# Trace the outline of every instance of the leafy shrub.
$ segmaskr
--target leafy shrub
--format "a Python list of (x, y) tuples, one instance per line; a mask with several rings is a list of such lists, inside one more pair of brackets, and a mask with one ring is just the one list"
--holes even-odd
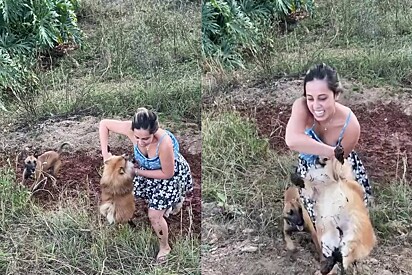
[(77, 25), (77, 21), (75, 10), (78, 6), (77, 0), (0, 0), (0, 95), (0, 107), (8, 103), (15, 101), (22, 104), (24, 97), (26, 103), (36, 93), (37, 81), (37, 77), (35, 73), (36, 59), (39, 54), (54, 48), (56, 45), (64, 43), (72, 43), (77, 44), (81, 43), (81, 32)]
[(266, 39), (273, 39), (265, 35), (265, 29), (272, 28), (275, 22), (284, 21), (293, 14), (303, 11), (308, 12), (312, 12), (313, 8), (313, 0), (262, 0), (258, 1), (250, 0), (210, 0), (202, 2), (202, 53), (204, 58), (215, 58), (223, 65), (230, 68), (243, 67), (243, 57), (245, 53), (253, 55), (257, 53), (260, 44)]

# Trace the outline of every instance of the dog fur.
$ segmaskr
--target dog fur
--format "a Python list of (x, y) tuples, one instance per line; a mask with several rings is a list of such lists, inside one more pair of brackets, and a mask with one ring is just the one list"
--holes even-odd
[(349, 163), (344, 161), (342, 147), (338, 146), (335, 151), (335, 157), (329, 160), (325, 159), (319, 162), (320, 167), (315, 167), (309, 170), (304, 181), (306, 195), (310, 195), (316, 202), (315, 206), (316, 218), (315, 224), (317, 232), (317, 238), (321, 244), (323, 257), (321, 261), (321, 274), (330, 274), (336, 272), (336, 263), (342, 263), (343, 273), (354, 263), (368, 256), (372, 250), (376, 243), (376, 237), (370, 219), (368, 212), (363, 200), (364, 191), (360, 184), (354, 180), (352, 169)]
[(101, 189), (101, 195), (100, 212), (107, 220), (111, 224), (115, 223), (120, 224), (128, 223), (132, 225), (131, 221), (133, 217), (135, 209), (135, 201), (133, 193), (133, 186), (134, 168), (133, 163), (129, 161), (127, 155), (117, 156), (113, 155), (105, 161), (103, 173), (100, 183)]
[(34, 176), (34, 182), (31, 187), (32, 191), (39, 181), (41, 176), (47, 171), (54, 177), (56, 177), (60, 169), (61, 165), (60, 155), (63, 149), (67, 145), (71, 144), (67, 142), (63, 142), (56, 151), (46, 151), (41, 155), (36, 157), (34, 153), (26, 157), (24, 161), (24, 169), (22, 179), (22, 183), (24, 186), (25, 181)]
[(302, 231), (304, 230), (310, 233), (317, 252), (321, 256), (321, 250), (320, 245), (318, 241), (316, 231), (311, 221), (308, 213), (304, 207), (302, 207), (298, 190), (295, 186), (289, 186), (284, 193), (284, 198), (283, 221), (284, 219), (283, 232), (287, 250), (292, 251), (296, 249), (294, 244), (291, 238), (291, 233), (297, 231)]

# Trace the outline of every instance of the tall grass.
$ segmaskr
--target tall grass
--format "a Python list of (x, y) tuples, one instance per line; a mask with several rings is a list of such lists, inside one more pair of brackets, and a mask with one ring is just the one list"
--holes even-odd
[(268, 141), (259, 137), (255, 125), (251, 122), (235, 113), (228, 112), (217, 115), (211, 112), (203, 112), (202, 117), (202, 200), (207, 203), (212, 202), (223, 208), (223, 223), (227, 222), (224, 216), (234, 217), (235, 223), (244, 225), (239, 230), (246, 227), (253, 227), (264, 234), (270, 235), (279, 233), (274, 226), (281, 223), (281, 203), (284, 189), (289, 184), (289, 173), (295, 160), (287, 155), (280, 155), (268, 150)]
[(90, 209), (90, 201), (86, 194), (79, 194), (77, 198), (60, 201), (55, 210), (46, 210), (35, 206), (28, 199), (29, 195), (27, 191), (17, 188), (10, 170), (1, 169), (0, 174), (0, 199), (1, 203), (0, 246), (0, 274), (25, 274), (29, 269), (31, 274), (200, 274), (199, 267), (199, 246), (198, 239), (180, 236), (172, 241), (173, 250), (167, 264), (159, 266), (154, 263), (154, 258), (157, 252), (158, 246), (157, 238), (148, 224), (139, 224), (137, 229), (133, 229), (127, 226), (110, 226), (102, 222), (96, 209)]

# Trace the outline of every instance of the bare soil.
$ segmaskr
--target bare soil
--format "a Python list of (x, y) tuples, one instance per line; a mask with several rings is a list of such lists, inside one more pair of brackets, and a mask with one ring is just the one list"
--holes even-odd
[[(71, 144), (70, 148), (65, 147), (61, 156), (62, 166), (55, 185), (49, 179), (41, 189), (34, 192), (32, 198), (37, 204), (49, 209), (57, 206), (60, 200), (79, 196), (83, 192), (87, 192), (89, 198), (91, 211), (98, 211), (98, 205), (100, 197), (100, 177), (103, 166), (98, 135), (98, 118), (92, 117), (74, 117), (66, 119), (47, 120), (43, 123), (30, 128), (14, 125), (5, 126), (0, 137), (0, 166), (10, 165), (16, 172), (16, 183), (21, 182), (23, 169), (23, 162), (27, 154), (26, 147), (31, 152), (36, 151), (40, 153), (50, 150), (55, 150), (63, 141)], [(176, 134), (181, 146), (181, 153), (189, 163), (194, 181), (194, 191), (188, 195), (184, 203), (181, 213), (175, 216), (171, 215), (168, 219), (172, 238), (182, 234), (192, 234), (200, 238), (201, 202), (200, 198), (201, 188), (201, 145), (200, 134), (195, 125), (188, 125), (188, 127), (181, 127), (179, 131), (166, 127)], [(133, 153), (130, 141), (118, 135), (114, 134), (110, 136), (109, 143), (114, 154)], [(147, 206), (142, 200), (136, 200), (137, 207), (134, 220), (137, 224), (150, 224), (147, 215)], [(33, 183), (29, 181), (25, 184), (29, 186)]]
[[(243, 222), (230, 221), (222, 222), (220, 210), (212, 203), (204, 203), (202, 213), (202, 243), (204, 247), (202, 257), (202, 274), (313, 274), (320, 268), (308, 233), (295, 233), (295, 243), (298, 250), (294, 254), (286, 251), (280, 224), (282, 207), (282, 197), (279, 201), (276, 205), (279, 216), (273, 221), (273, 230), (263, 232), (256, 228), (242, 228)], [(372, 184), (387, 184), (396, 177), (412, 182), (412, 126), (411, 107), (412, 99), (410, 91), (396, 90), (390, 87), (366, 88), (344, 79), (345, 94), (339, 101), (351, 108), (356, 115), (361, 125), (361, 135), (359, 143), (355, 149), (358, 153), (366, 168)], [(271, 149), (283, 154), (290, 152), (284, 141), (285, 131), (292, 103), (302, 94), (301, 80), (291, 79), (282, 79), (240, 86), (226, 92), (223, 101), (224, 108), (238, 111), (242, 116), (254, 122), (260, 136), (269, 140)], [(412, 274), (412, 233), (401, 234), (392, 240), (380, 239), (369, 258), (360, 264), (361, 274)], [(204, 98), (204, 108), (213, 109), (216, 101)]]

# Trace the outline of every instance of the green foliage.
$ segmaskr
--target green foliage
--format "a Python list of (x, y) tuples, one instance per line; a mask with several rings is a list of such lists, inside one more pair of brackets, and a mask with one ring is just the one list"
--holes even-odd
[(1, 168), (0, 171), (0, 232), (2, 231), (11, 224), (15, 223), (18, 219), (26, 210), (28, 204), (29, 194), (28, 190), (24, 189), (20, 186), (18, 186), (15, 180), (15, 176), (12, 171), (8, 168)]
[(202, 53), (205, 58), (213, 58), (228, 68), (233, 68), (244, 67), (243, 61), (246, 54), (255, 55), (264, 41), (273, 39), (265, 35), (265, 29), (272, 28), (274, 24), (280, 20), (284, 20), (293, 13), (301, 11), (307, 11), (311, 12), (313, 9), (313, 0), (307, 0), (303, 1), (297, 0), (263, 0), (259, 1), (245, 0), (238, 1), (234, 0), (211, 0), (202, 2)]
[[(77, 19), (75, 13), (75, 9), (78, 5), (77, 0), (35, 0), (31, 1), (23, 0), (0, 0), (0, 72), (0, 106), (11, 101), (16, 101), (21, 104), (24, 97), (25, 103), (30, 102), (32, 98), (36, 93), (38, 80), (35, 71), (37, 61), (36, 57), (42, 52), (52, 49), (58, 44), (67, 43), (79, 44), (81, 41), (81, 32), (77, 25)], [(34, 112), (33, 106), (25, 104), (24, 106), (30, 110), (27, 111)]]

